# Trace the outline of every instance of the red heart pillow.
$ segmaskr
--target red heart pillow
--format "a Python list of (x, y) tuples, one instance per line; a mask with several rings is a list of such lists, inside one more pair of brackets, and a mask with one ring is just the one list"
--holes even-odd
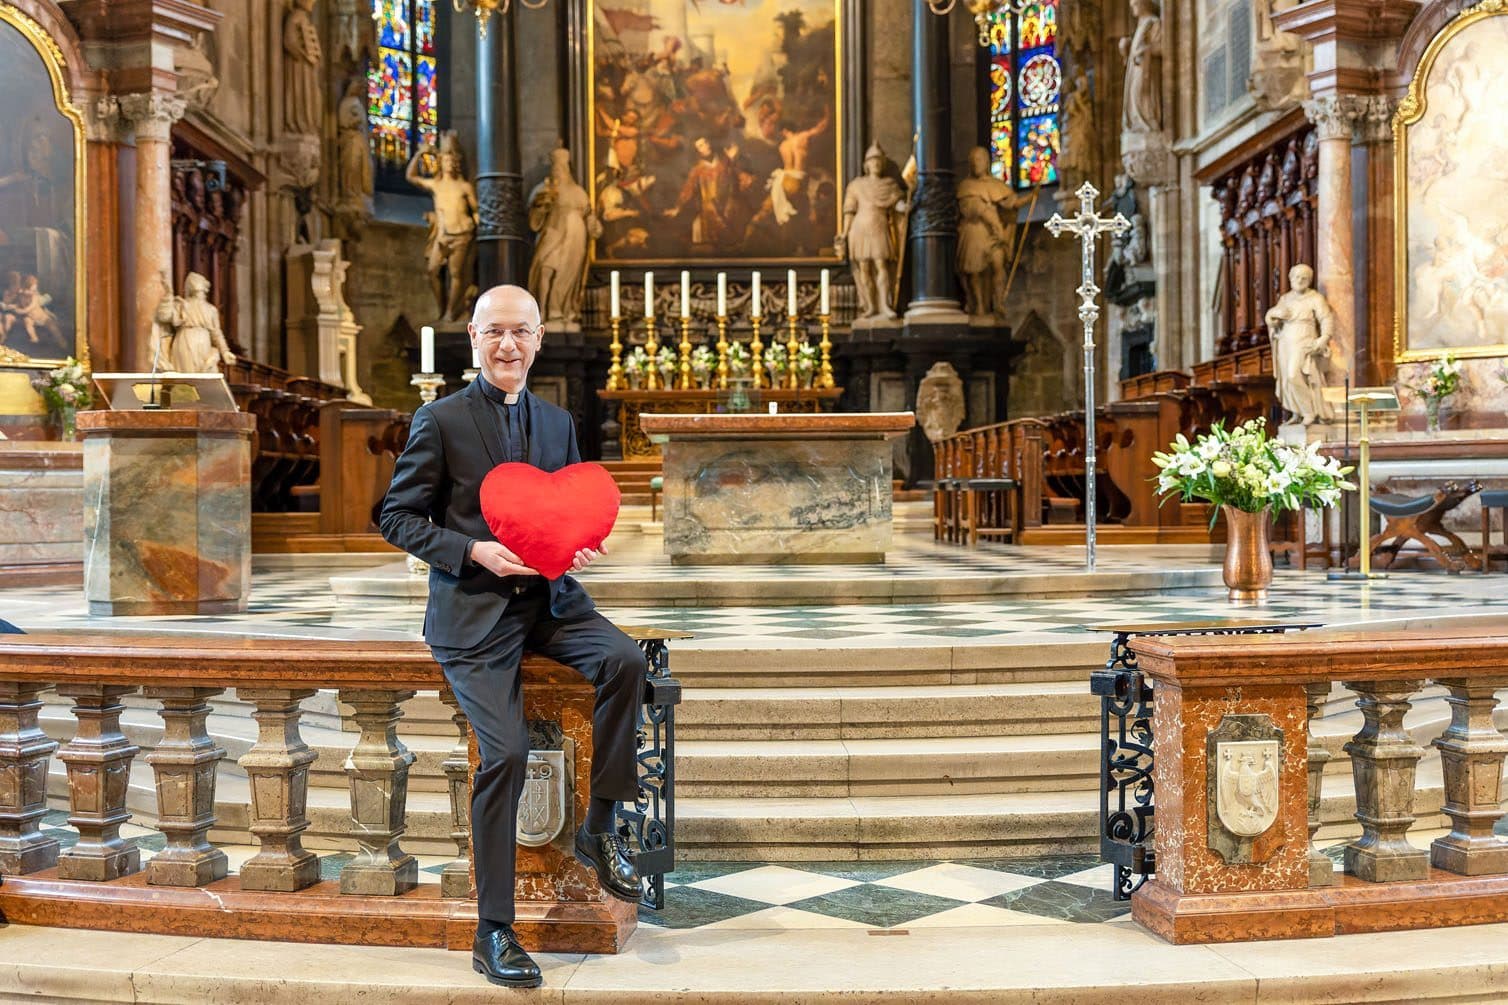
[(480, 492), (481, 511), (494, 536), (525, 564), (552, 580), (569, 571), (577, 551), (584, 548), (598, 549), (614, 527), (622, 496), (610, 473), (597, 463), (577, 463), (551, 473), (525, 463), (504, 463), (495, 467), (484, 479)]

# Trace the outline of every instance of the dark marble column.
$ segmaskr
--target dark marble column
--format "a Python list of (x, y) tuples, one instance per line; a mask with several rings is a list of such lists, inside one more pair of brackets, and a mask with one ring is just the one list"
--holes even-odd
[(512, 10), (494, 15), (485, 38), (478, 38), (477, 63), (477, 130), (478, 164), (476, 184), (479, 207), (479, 223), (477, 247), (478, 285), (483, 290), (500, 283), (524, 284), (527, 275), (528, 249), (520, 152), (516, 47), (516, 13)]
[(926, 0), (913, 0), (913, 54), (912, 63), (913, 123), (916, 136), (918, 183), (907, 248), (911, 269), (911, 300), (906, 316), (907, 323), (932, 320), (955, 321), (960, 312), (955, 267), (958, 219), (951, 145), (952, 118), (948, 18), (932, 13)]

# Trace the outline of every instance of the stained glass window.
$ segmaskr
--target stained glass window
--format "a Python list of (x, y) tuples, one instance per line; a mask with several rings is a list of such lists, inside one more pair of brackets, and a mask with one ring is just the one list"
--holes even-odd
[(440, 50), (437, 33), (439, 27), (437, 0), (370, 0), (379, 47), (368, 73), (368, 107), (372, 147), (380, 178), (400, 177), (414, 151), (422, 144), (438, 142), (440, 126)]
[(1003, 11), (991, 15), (989, 58), (989, 135), (992, 173), (1019, 189), (1056, 182), (1061, 124), (1062, 69), (1056, 53), (1058, 0), (1040, 0), (1027, 6), (1019, 16)]

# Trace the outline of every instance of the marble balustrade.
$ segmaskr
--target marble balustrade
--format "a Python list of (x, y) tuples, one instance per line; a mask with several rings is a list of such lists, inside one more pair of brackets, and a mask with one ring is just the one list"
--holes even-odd
[[(1492, 722), (1500, 691), (1508, 688), (1508, 631), (1488, 628), (1373, 633), (1321, 630), (1295, 635), (1135, 639), (1138, 667), (1155, 681), (1156, 876), (1132, 897), (1134, 918), (1169, 941), (1184, 943), (1323, 936), (1508, 921), (1508, 839), (1494, 832), (1504, 818), (1502, 778), (1508, 739)], [(1320, 780), (1329, 753), (1309, 744), (1309, 726), (1336, 682), (1353, 694), (1364, 724), (1348, 744), (1361, 835), (1344, 846), (1342, 873), (1311, 844), (1318, 827)], [(1415, 775), (1426, 750), (1402, 724), (1412, 699), (1432, 681), (1446, 690), (1452, 720), (1432, 745), (1440, 751), (1449, 833), (1422, 849), (1408, 839), (1417, 817)]]

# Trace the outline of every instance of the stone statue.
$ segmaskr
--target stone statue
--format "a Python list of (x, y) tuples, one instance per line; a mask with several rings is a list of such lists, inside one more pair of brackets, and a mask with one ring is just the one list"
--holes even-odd
[(175, 72), (178, 76), (176, 95), (185, 99), (189, 107), (202, 110), (206, 108), (219, 86), (214, 63), (208, 50), (208, 32), (197, 32), (190, 46), (177, 48), (174, 53)]
[(969, 154), (969, 176), (959, 183), (956, 191), (960, 214), (957, 263), (966, 293), (965, 311), (972, 317), (999, 317), (1004, 305), (1005, 285), (1015, 249), (1017, 210), (1028, 202), (1028, 197), (1017, 192), (1008, 184), (990, 175), (988, 151), (977, 146)]
[(1093, 179), (1098, 168), (1097, 141), (1093, 103), (1087, 76), (1081, 70), (1075, 77), (1073, 87), (1066, 98), (1059, 165), (1060, 191), (1074, 191), (1083, 181)]
[[(462, 175), (459, 143), (454, 133), (446, 133), (438, 152), (433, 144), (426, 144), (417, 151), (406, 168), (405, 177), (409, 183), (432, 194), (434, 210), (425, 216), (430, 226), (427, 237), (426, 268), (439, 311), (446, 320), (460, 319), (466, 307), (465, 296), (469, 280), (469, 265), (478, 223), (478, 203), (473, 184)], [(420, 174), (421, 162), (425, 156), (438, 157), (439, 171), (429, 178)]]
[(916, 401), (916, 418), (930, 442), (937, 442), (956, 433), (966, 416), (963, 382), (953, 366), (947, 362), (938, 362), (932, 366), (919, 384)]
[[(191, 271), (184, 280), (184, 297), (175, 297), (167, 290), (154, 313), (151, 353), (156, 369), (182, 373), (220, 373), (222, 363), (228, 365), (236, 361), (224, 337), (218, 310), (208, 299), (211, 284), (203, 275)], [(165, 275), (161, 283), (167, 287)]]
[(283, 127), (288, 133), (316, 135), (320, 132), (323, 100), (321, 85), (322, 48), (312, 16), (315, 0), (292, 0), (292, 5), (285, 16), (283, 27), (283, 70), (284, 106)]
[(1122, 127), (1124, 132), (1159, 133), (1163, 127), (1162, 96), (1162, 62), (1163, 36), (1159, 8), (1155, 0), (1131, 0), (1131, 9), (1137, 23), (1131, 38), (1121, 38), (1120, 47), (1127, 63), (1124, 81), (1124, 103)]
[(1333, 410), (1323, 395), (1334, 324), (1334, 312), (1322, 294), (1313, 288), (1314, 270), (1306, 264), (1297, 264), (1289, 270), (1290, 288), (1268, 311), (1265, 318), (1273, 348), (1273, 367), (1279, 401), (1300, 425), (1333, 420)]
[(550, 155), (550, 173), (532, 192), (528, 203), (529, 225), (538, 235), (528, 278), (528, 287), (540, 306), (543, 321), (577, 322), (580, 318), (584, 293), (584, 280), (589, 242), (602, 235), (602, 224), (593, 213), (589, 194), (573, 177), (569, 150), (558, 146)]
[(853, 180), (846, 191), (843, 209), (842, 230), (837, 239), (837, 248), (851, 263), (856, 283), (861, 318), (895, 319), (897, 315), (890, 302), (893, 277), (898, 257), (897, 229), (908, 208), (902, 188), (895, 179), (886, 175), (887, 159), (881, 147), (876, 142), (866, 151), (863, 175)]
[(365, 81), (359, 78), (351, 80), (337, 108), (338, 143), (338, 183), (343, 203), (366, 206), (374, 191), (373, 167), (371, 157)]
[(1105, 293), (1113, 300), (1131, 281), (1131, 273), (1134, 268), (1147, 262), (1150, 256), (1146, 219), (1140, 207), (1135, 180), (1128, 173), (1118, 173), (1115, 178), (1115, 187), (1099, 208), (1111, 214), (1120, 213), (1131, 223), (1131, 227), (1122, 233), (1111, 235), (1105, 274)]

